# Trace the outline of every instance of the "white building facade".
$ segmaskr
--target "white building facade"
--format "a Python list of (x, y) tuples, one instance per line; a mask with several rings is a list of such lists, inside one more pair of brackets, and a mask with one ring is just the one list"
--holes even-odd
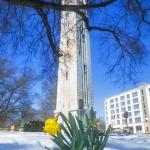
[[(135, 133), (150, 133), (150, 84), (141, 84), (136, 88), (113, 96), (105, 99), (104, 104), (105, 111), (105, 115), (106, 127), (107, 125), (107, 128), (110, 123), (114, 129), (123, 129), (128, 128), (129, 131)], [(128, 119), (124, 118), (124, 112), (127, 112), (128, 114)]]
[[(86, 110), (90, 109), (93, 105), (92, 97), (91, 74), (91, 60), (89, 40), (89, 34), (85, 27), (84, 23), (81, 19), (77, 14), (73, 12), (68, 12), (66, 11), (61, 13), (61, 27), (60, 48), (60, 54), (58, 72), (57, 93), (57, 97), (56, 108), (55, 113), (63, 112), (67, 117), (68, 113), (69, 112), (71, 112), (75, 115), (82, 116)], [(86, 3), (86, 1), (84, 0), (62, 0), (63, 5), (64, 4), (73, 4)]]

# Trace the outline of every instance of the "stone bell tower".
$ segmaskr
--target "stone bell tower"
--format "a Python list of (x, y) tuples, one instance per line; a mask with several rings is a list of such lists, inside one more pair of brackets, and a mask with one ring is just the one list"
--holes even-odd
[[(93, 105), (92, 87), (91, 78), (91, 58), (90, 49), (89, 34), (85, 27), (84, 23), (81, 19), (77, 14), (73, 12), (69, 12), (65, 11), (66, 12), (62, 12), (61, 17), (60, 49), (60, 53), (61, 57), (59, 59), (58, 75), (57, 92), (57, 97), (56, 108), (55, 113), (63, 112), (66, 116), (69, 112), (71, 112), (75, 115), (82, 117), (86, 111), (88, 111)], [(85, 0), (62, 0), (63, 5), (64, 4), (80, 4), (85, 3)]]

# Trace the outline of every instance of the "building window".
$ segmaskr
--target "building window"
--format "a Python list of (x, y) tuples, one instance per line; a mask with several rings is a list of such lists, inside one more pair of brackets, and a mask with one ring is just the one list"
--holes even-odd
[(120, 98), (121, 102), (123, 100), (125, 100), (125, 96), (121, 96)]
[(105, 105), (107, 105), (107, 101), (105, 101)]
[(107, 110), (107, 106), (106, 105), (105, 110)]
[(127, 100), (127, 104), (129, 105), (130, 104), (130, 100)]
[(116, 112), (113, 110), (111, 110), (110, 113), (113, 114)]
[(140, 111), (135, 111), (134, 114), (136, 116), (140, 116)]
[(106, 117), (106, 121), (108, 121), (108, 117)]
[(119, 113), (119, 109), (116, 109), (116, 113)]
[(126, 125), (127, 124), (126, 119), (123, 119), (122, 121), (123, 125)]
[(146, 113), (146, 110), (144, 110), (144, 113)]
[(134, 97), (138, 96), (138, 93), (137, 92), (133, 92), (132, 95), (132, 97)]
[(131, 106), (128, 106), (128, 111), (132, 110), (131, 109)]
[(141, 117), (136, 117), (135, 119), (135, 123), (141, 123)]
[(125, 106), (125, 102), (121, 102), (121, 106)]
[(117, 120), (117, 125), (120, 125), (120, 120)]
[(123, 106), (121, 109), (121, 112), (125, 112), (126, 110), (125, 106), (124, 108)]
[(130, 127), (128, 128), (130, 133), (133, 133), (133, 127)]
[(149, 91), (150, 93), (150, 89), (149, 87)]
[(142, 126), (136, 126), (136, 130), (137, 132), (142, 131)]
[(111, 120), (115, 119), (115, 115), (112, 115), (111, 118)]
[(137, 105), (134, 105), (134, 109), (139, 109), (139, 104), (135, 104)]
[(114, 108), (114, 104), (112, 104), (111, 106), (110, 104), (110, 109)]
[(119, 106), (117, 102), (116, 105), (117, 108)]
[(115, 121), (111, 121), (111, 125), (114, 126), (115, 126)]
[(138, 103), (138, 98), (134, 98), (133, 101), (133, 103)]
[(126, 96), (127, 99), (130, 99), (130, 95), (128, 93)]
[(131, 125), (132, 121), (132, 118), (129, 118), (129, 122)]
[(121, 118), (120, 117), (119, 113), (118, 115), (117, 113), (117, 119)]
[(141, 90), (142, 95), (145, 93), (143, 92), (145, 91)]
[(110, 104), (114, 103), (114, 99), (111, 99), (110, 102)]
[(144, 96), (142, 96), (142, 100), (144, 101)]
[(118, 102), (118, 98), (115, 98), (115, 102)]
[(132, 115), (132, 113), (130, 112), (128, 112), (128, 117), (131, 117)]

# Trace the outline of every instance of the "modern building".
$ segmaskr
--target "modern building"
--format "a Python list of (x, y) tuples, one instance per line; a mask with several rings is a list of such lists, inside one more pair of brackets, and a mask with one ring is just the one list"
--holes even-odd
[[(105, 113), (105, 117), (106, 125), (107, 127), (110, 123), (114, 129), (122, 129), (127, 128), (130, 132), (137, 133), (150, 133), (150, 84), (140, 84), (138, 87), (122, 93), (120, 93), (111, 97), (105, 99), (104, 103)], [(128, 114), (125, 119), (124, 113)]]
[[(85, 26), (82, 20), (76, 13), (64, 11), (61, 15), (61, 27), (60, 48), (60, 54), (58, 72), (57, 94), (57, 98), (56, 107), (55, 113), (63, 112), (67, 116), (68, 112), (72, 112), (74, 115), (83, 116), (86, 111), (91, 108), (93, 104), (92, 97), (91, 75), (91, 60), (89, 40), (89, 34), (85, 27)], [(63, 5), (64, 4), (68, 4), (72, 5), (73, 4), (85, 3), (87, 1), (85, 0), (62, 0)]]

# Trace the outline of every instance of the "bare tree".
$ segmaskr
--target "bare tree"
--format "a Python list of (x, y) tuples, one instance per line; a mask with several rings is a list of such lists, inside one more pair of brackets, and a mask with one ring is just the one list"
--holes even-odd
[(28, 100), (30, 96), (31, 85), (33, 84), (34, 78), (30, 76), (26, 75), (20, 75), (18, 72), (16, 67), (13, 67), (9, 61), (5, 59), (1, 58), (0, 59), (0, 115), (1, 115), (5, 112), (11, 112), (15, 110), (13, 109), (17, 107), (16, 106), (20, 104), (21, 101)]
[[(44, 62), (49, 69), (53, 70), (58, 59), (61, 54), (59, 48), (59, 36), (58, 36), (60, 24), (61, 12), (65, 11), (72, 12), (76, 13), (85, 24), (86, 28), (89, 32), (95, 32), (100, 38), (96, 40), (102, 45), (106, 44), (106, 46), (99, 49), (104, 59), (107, 58), (107, 63), (108, 72), (111, 73), (113, 72), (118, 74), (117, 78), (119, 81), (119, 77), (125, 81), (134, 79), (137, 72), (137, 69), (140, 63), (143, 62), (143, 58), (147, 55), (145, 46), (142, 41), (143, 35), (148, 37), (149, 36), (145, 28), (149, 29), (150, 20), (149, 19), (149, 14), (150, 8), (148, 0), (97, 0), (99, 1), (92, 0), (88, 0), (86, 4), (81, 0), (78, 0), (78, 3), (76, 4), (71, 0), (66, 0), (66, 3), (62, 4), (60, 0), (2, 0), (0, 8), (1, 12), (0, 13), (1, 23), (0, 30), (3, 36), (0, 41), (1, 45), (1, 50), (7, 47), (5, 43), (9, 42), (9, 46), (13, 46), (18, 53), (17, 49), (24, 49), (26, 54), (28, 49), (28, 58), (30, 58), (34, 53), (44, 56)], [(86, 12), (90, 13), (88, 16)]]
[(25, 122), (29, 122), (27, 121), (33, 120), (37, 118), (37, 112), (33, 107), (33, 102), (31, 98), (31, 100), (29, 99), (21, 99), (23, 100), (19, 101), (16, 105), (12, 106), (4, 112), (2, 113), (0, 113), (0, 127), (10, 127), (11, 124), (16, 124), (20, 125), (21, 121), (23, 120)]
[[(44, 121), (46, 119), (54, 115), (54, 111), (56, 107), (56, 86), (57, 88), (56, 84), (56, 80), (55, 80), (54, 79), (52, 83), (51, 80), (47, 80), (49, 81), (44, 81), (42, 88), (42, 93), (44, 93), (40, 99), (40, 108), (38, 112), (39, 112), (40, 119)], [(55, 78), (56, 79), (56, 76)]]

